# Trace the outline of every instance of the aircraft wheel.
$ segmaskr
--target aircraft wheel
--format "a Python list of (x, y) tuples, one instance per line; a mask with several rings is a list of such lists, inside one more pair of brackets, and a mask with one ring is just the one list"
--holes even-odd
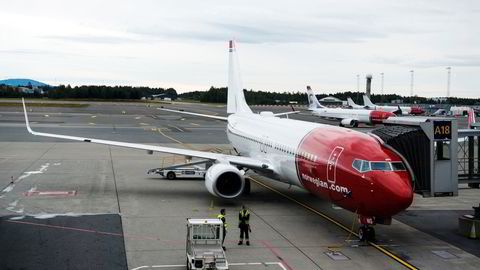
[(356, 128), (357, 126), (358, 128), (358, 122), (354, 121), (352, 127)]
[(173, 180), (177, 177), (176, 176), (174, 172), (171, 172), (167, 173), (167, 179), (172, 180)]
[(365, 226), (361, 226), (359, 229), (358, 234), (358, 238), (359, 236), (360, 241), (365, 241), (367, 240), (366, 236), (367, 238), (367, 228)]
[(371, 242), (375, 242), (375, 231), (373, 227), (367, 227), (367, 240)]
[(361, 226), (359, 229), (358, 234), (361, 242), (362, 241), (367, 241), (374, 242), (375, 240), (375, 231), (373, 227), (367, 226)]

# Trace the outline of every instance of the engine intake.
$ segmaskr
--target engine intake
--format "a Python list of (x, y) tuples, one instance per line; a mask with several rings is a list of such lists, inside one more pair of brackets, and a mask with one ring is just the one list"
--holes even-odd
[(352, 119), (342, 119), (340, 123), (340, 126), (355, 127), (359, 126), (358, 125), (358, 122), (356, 120)]
[(218, 197), (230, 199), (235, 198), (241, 195), (245, 187), (244, 172), (239, 170), (234, 166), (227, 164), (215, 164), (208, 169), (205, 176), (205, 185), (208, 191), (213, 195)]

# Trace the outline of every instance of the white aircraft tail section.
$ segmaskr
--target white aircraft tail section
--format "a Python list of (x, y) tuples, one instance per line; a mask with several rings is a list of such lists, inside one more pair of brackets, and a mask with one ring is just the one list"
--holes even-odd
[(253, 113), (249, 107), (246, 102), (244, 95), (243, 88), (241, 80), (238, 57), (236, 53), (235, 45), (233, 40), (229, 40), (229, 71), (228, 84), (227, 107), (227, 113), (231, 114), (236, 113)]
[(365, 107), (366, 106), (373, 107), (375, 106), (368, 97), (369, 96), (363, 95), (363, 99)]
[(307, 96), (309, 104), (309, 108), (310, 110), (313, 109), (322, 108), (325, 107), (321, 105), (315, 95), (313, 91), (310, 87), (311, 86), (307, 86)]
[(358, 107), (360, 107), (360, 105), (357, 105), (349, 96), (347, 99), (347, 105), (353, 107), (353, 108)]
[(473, 108), (469, 108), (468, 113), (468, 126), (471, 130), (472, 126), (472, 124), (475, 124), (476, 122), (474, 109)]

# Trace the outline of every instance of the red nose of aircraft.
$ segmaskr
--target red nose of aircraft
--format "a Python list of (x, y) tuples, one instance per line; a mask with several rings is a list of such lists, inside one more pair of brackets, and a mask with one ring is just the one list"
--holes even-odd
[(395, 114), (391, 112), (379, 111), (375, 110), (370, 112), (370, 119), (372, 123), (380, 123), (384, 120), (389, 118), (390, 117), (395, 117)]
[(385, 217), (392, 216), (402, 211), (410, 206), (413, 200), (413, 191), (410, 183), (410, 179), (407, 171), (395, 172), (388, 172), (381, 171), (377, 172), (372, 172), (373, 175), (372, 180), (374, 184), (374, 195), (376, 203), (371, 210), (375, 212), (375, 216), (381, 216)]

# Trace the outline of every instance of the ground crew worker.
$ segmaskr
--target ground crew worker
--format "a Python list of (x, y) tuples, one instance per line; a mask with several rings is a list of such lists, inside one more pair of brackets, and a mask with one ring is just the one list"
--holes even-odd
[(220, 212), (219, 216), (218, 214), (217, 217), (218, 219), (222, 220), (223, 224), (223, 233), (222, 246), (223, 250), (226, 250), (224, 243), (227, 231), (227, 223), (225, 217), (225, 213), (226, 213), (225, 209), (221, 209)]
[(244, 235), (246, 240), (246, 245), (250, 245), (249, 240), (249, 231), (251, 231), (249, 223), (250, 213), (245, 207), (246, 206), (242, 205), (242, 208), (239, 213), (239, 223), (238, 227), (240, 228), (240, 239), (238, 243), (238, 245), (242, 245), (243, 243)]

